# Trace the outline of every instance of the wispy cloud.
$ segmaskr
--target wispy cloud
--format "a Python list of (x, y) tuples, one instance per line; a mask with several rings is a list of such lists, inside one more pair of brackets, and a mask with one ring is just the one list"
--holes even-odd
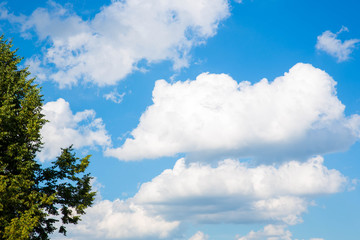
[(103, 97), (107, 100), (109, 100), (113, 102), (118, 104), (122, 102), (125, 95), (125, 93), (121, 93), (121, 94), (115, 89), (109, 93), (103, 95)]
[(132, 138), (128, 138), (121, 147), (107, 150), (106, 154), (122, 160), (137, 160), (145, 158), (155, 158), (165, 156), (171, 156), (178, 153), (185, 153), (230, 156), (250, 156), (278, 161), (285, 158), (302, 157), (345, 149), (354, 143), (360, 136), (360, 118), (357, 114), (350, 117), (344, 117), (344, 106), (337, 97), (335, 87), (336, 83), (327, 73), (308, 64), (299, 63), (292, 68), (285, 75), (277, 78), (272, 83), (265, 79), (252, 85), (248, 82), (238, 83), (227, 74), (201, 74), (194, 81), (177, 82), (170, 84), (163, 80), (157, 81), (153, 92), (153, 103), (141, 116), (139, 125), (131, 132)]
[(322, 35), (318, 36), (317, 39), (316, 49), (323, 51), (332, 56), (336, 58), (338, 62), (342, 62), (348, 60), (350, 57), (350, 55), (356, 47), (357, 45), (360, 41), (360, 39), (351, 39), (343, 41), (337, 38), (339, 34), (345, 31), (348, 32), (348, 28), (343, 26), (337, 33), (333, 33), (329, 30), (322, 33)]

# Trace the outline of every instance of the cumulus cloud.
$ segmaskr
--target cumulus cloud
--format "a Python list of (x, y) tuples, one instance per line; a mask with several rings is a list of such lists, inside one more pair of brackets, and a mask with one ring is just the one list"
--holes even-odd
[(129, 201), (125, 201), (117, 199), (113, 201), (105, 200), (99, 202), (86, 210), (86, 215), (82, 216), (82, 220), (78, 225), (68, 227), (68, 234), (71, 239), (81, 240), (96, 239), (161, 239), (168, 238), (178, 227), (180, 223), (177, 221), (167, 222), (159, 216), (149, 216), (142, 207), (134, 204)]
[(60, 97), (57, 101), (49, 102), (44, 105), (42, 109), (42, 114), (45, 114), (44, 118), (49, 121), (43, 127), (41, 131), (42, 140), (44, 143), (42, 151), (37, 155), (40, 161), (50, 160), (53, 159), (60, 154), (61, 148), (69, 147), (72, 143), (75, 149), (76, 148), (102, 146), (102, 147), (109, 146), (111, 142), (110, 137), (107, 132), (101, 118), (95, 118), (95, 110), (87, 110), (73, 114), (71, 110), (68, 102), (61, 98)]
[(331, 31), (327, 31), (323, 32), (320, 36), (317, 37), (316, 49), (323, 51), (332, 56), (336, 58), (338, 62), (340, 62), (348, 60), (350, 55), (360, 41), (360, 39), (351, 39), (343, 41), (337, 38), (339, 34), (344, 31), (348, 31), (348, 28), (347, 28), (343, 26), (337, 33), (332, 33)]
[(122, 160), (137, 160), (145, 158), (154, 158), (182, 153), (220, 154), (227, 156), (246, 156), (265, 157), (270, 160), (272, 155), (278, 159), (282, 157), (300, 157), (346, 149), (358, 139), (360, 131), (360, 118), (357, 114), (349, 117), (344, 116), (344, 106), (337, 97), (335, 87), (336, 83), (327, 73), (308, 64), (298, 63), (282, 76), (277, 78), (271, 83), (266, 78), (252, 85), (248, 82), (237, 82), (226, 74), (214, 74), (204, 73), (200, 75), (193, 81), (178, 82), (171, 84), (163, 80), (157, 80), (153, 92), (153, 103), (141, 116), (139, 125), (131, 132), (132, 138), (128, 138), (121, 147), (107, 150), (106, 154)]
[[(28, 33), (32, 28), (40, 39), (49, 41), (49, 47), (45, 49), (41, 62), (43, 72), (47, 72), (49, 78), (59, 83), (60, 87), (77, 83), (81, 79), (101, 86), (114, 84), (138, 68), (137, 64), (143, 59), (148, 63), (154, 63), (165, 60), (171, 60), (175, 70), (189, 65), (189, 53), (192, 47), (201, 44), (216, 33), (219, 22), (229, 16), (229, 4), (227, 0), (201, 0), (197, 1), (187, 0), (161, 1), (127, 0), (125, 1), (114, 1), (110, 4), (101, 8), (94, 18), (86, 21), (70, 10), (51, 1), (49, 8), (38, 8), (29, 16), (23, 19), (9, 13), (6, 9), (2, 9), (2, 18), (21, 24), (21, 32)], [(51, 72), (47, 71), (51, 66), (55, 66)], [(38, 63), (32, 60), (28, 63)]]
[[(215, 166), (202, 163), (186, 163), (184, 159), (178, 160), (173, 169), (168, 169), (150, 181), (142, 184), (137, 194), (133, 197), (126, 200), (100, 200), (87, 210), (80, 223), (74, 226), (69, 226), (69, 237), (76, 240), (93, 239), (174, 239), (183, 224), (202, 223), (272, 223), (259, 232), (251, 232), (239, 240), (262, 239), (266, 236), (270, 239), (287, 240), (291, 235), (285, 228), (286, 224), (295, 224), (301, 221), (301, 214), (306, 211), (314, 196), (335, 193), (342, 190), (347, 181), (338, 171), (326, 168), (321, 157), (310, 158), (307, 162), (290, 161), (278, 167), (261, 165), (252, 167), (238, 161), (228, 159), (220, 162)], [(200, 231), (189, 238), (189, 240), (208, 240), (207, 235)]]
[(222, 222), (235, 223), (270, 222), (280, 222), (290, 224), (301, 222), (301, 214), (305, 212), (310, 203), (308, 199), (313, 196), (336, 193), (342, 190), (347, 181), (337, 170), (330, 170), (323, 166), (323, 157), (314, 157), (303, 163), (293, 161), (285, 163), (278, 167), (263, 165), (252, 167), (238, 161), (228, 159), (220, 162), (215, 166), (198, 162), (186, 164), (184, 159), (178, 160), (173, 169), (168, 169), (150, 181), (141, 185), (140, 189), (133, 199), (135, 203), (142, 206), (152, 214), (164, 216), (166, 220), (189, 220), (202, 223), (218, 223)]

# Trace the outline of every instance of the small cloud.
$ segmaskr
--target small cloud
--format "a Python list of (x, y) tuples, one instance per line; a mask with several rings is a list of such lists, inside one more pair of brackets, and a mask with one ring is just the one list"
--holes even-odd
[(48, 121), (42, 128), (41, 133), (44, 144), (42, 150), (38, 155), (39, 160), (43, 162), (44, 161), (53, 159), (60, 154), (61, 148), (65, 148), (73, 144), (74, 148), (92, 147), (99, 146), (105, 147), (111, 145), (111, 140), (106, 130), (101, 118), (95, 118), (96, 114), (94, 110), (86, 110), (73, 114), (70, 108), (70, 104), (60, 97), (57, 101), (47, 103), (43, 106), (42, 113)]
[(111, 92), (103, 95), (103, 97), (107, 100), (111, 100), (113, 102), (118, 104), (122, 102), (125, 95), (126, 95), (125, 93), (121, 93), (121, 94), (115, 89)]
[(265, 225), (264, 229), (256, 232), (255, 231), (251, 231), (245, 236), (238, 238), (238, 237), (235, 239), (240, 240), (260, 240), (267, 239), (286, 240), (291, 240), (292, 234), (289, 230), (285, 230), (286, 226), (287, 225), (273, 225), (271, 224), (266, 226)]
[(93, 177), (90, 181), (91, 186), (92, 190), (92, 191), (96, 192), (95, 198), (95, 202), (97, 203), (101, 201), (102, 199), (101, 193), (101, 189), (105, 188), (105, 186), (98, 181), (97, 177)]
[(351, 184), (349, 184), (348, 189), (348, 191), (354, 191), (359, 183), (360, 183), (360, 179), (352, 179), (351, 182)]
[(206, 240), (208, 239), (208, 235), (207, 235), (200, 231), (199, 230), (196, 234), (189, 238), (189, 240)]
[(351, 39), (343, 41), (337, 38), (340, 33), (349, 31), (347, 27), (343, 26), (342, 27), (337, 33), (332, 33), (332, 32), (328, 30), (322, 33), (322, 35), (318, 36), (317, 39), (316, 49), (322, 51), (323, 51), (332, 56), (336, 58), (338, 62), (342, 62), (348, 60), (350, 55), (356, 47), (358, 45), (356, 44), (360, 42), (360, 39)]
[[(235, 240), (265, 240), (263, 239), (270, 240), (292, 240), (292, 233), (288, 230), (286, 230), (287, 226), (285, 225), (274, 225), (270, 224), (265, 226), (263, 230), (260, 230), (256, 232), (254, 231), (250, 231), (247, 235), (242, 237), (236, 236)], [(322, 238), (311, 238), (308, 240), (325, 240)]]
[(48, 71), (46, 68), (42, 67), (42, 64), (40, 59), (36, 56), (33, 57), (25, 60), (25, 66), (28, 67), (29, 67), (29, 72), (31, 73), (31, 77), (36, 77), (36, 78), (38, 82), (42, 82), (46, 80)]

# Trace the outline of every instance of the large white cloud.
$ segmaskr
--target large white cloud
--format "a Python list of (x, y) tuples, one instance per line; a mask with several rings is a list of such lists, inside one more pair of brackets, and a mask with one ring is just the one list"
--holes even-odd
[(54, 64), (55, 68), (48, 73), (50, 78), (59, 83), (61, 87), (76, 83), (81, 79), (92, 82), (101, 86), (114, 84), (133, 71), (138, 69), (137, 63), (142, 60), (152, 63), (164, 60), (172, 60), (175, 69), (187, 66), (189, 59), (189, 52), (193, 46), (200, 44), (216, 33), (219, 22), (229, 16), (229, 5), (228, 0), (177, 0), (169, 1), (155, 0), (151, 1), (143, 0), (127, 0), (125, 1), (114, 1), (110, 4), (101, 8), (94, 18), (86, 21), (75, 13), (50, 1), (51, 9), (39, 8), (26, 18), (20, 18), (9, 13), (4, 8), (0, 13), (0, 17), (11, 21), (20, 22), (22, 31), (28, 33), (28, 29), (34, 29), (40, 40), (49, 40), (49, 47), (45, 50), (43, 58), (35, 57), (27, 62), (42, 73), (46, 72), (44, 66), (48, 69)]
[(61, 148), (69, 147), (71, 144), (76, 148), (102, 146), (102, 147), (109, 146), (111, 142), (110, 137), (107, 132), (101, 118), (95, 118), (95, 110), (87, 110), (73, 114), (71, 110), (68, 102), (61, 98), (58, 99), (58, 100), (46, 103), (42, 109), (42, 114), (45, 114), (44, 118), (48, 121), (41, 130), (42, 141), (44, 142), (43, 149), (38, 155), (40, 161), (50, 160), (53, 159), (60, 154)]
[[(316, 196), (335, 193), (342, 190), (347, 183), (347, 179), (338, 171), (326, 168), (321, 157), (310, 158), (307, 162), (290, 161), (278, 167), (261, 165), (254, 168), (235, 160), (226, 160), (219, 162), (217, 166), (201, 163), (187, 163), (182, 159), (178, 160), (173, 169), (168, 169), (147, 183), (142, 184), (137, 194), (133, 197), (126, 200), (100, 200), (93, 206), (89, 208), (79, 224), (68, 227), (69, 237), (74, 240), (93, 239), (176, 239), (183, 225), (208, 222), (215, 223), (264, 223), (275, 223), (279, 225), (269, 225), (262, 231), (249, 233), (244, 239), (263, 239), (254, 237), (267, 236), (292, 236), (285, 230), (286, 224), (295, 224), (301, 221), (301, 214), (306, 212), (308, 206)], [(207, 235), (199, 231), (188, 240), (202, 240), (209, 239)]]
[(262, 222), (283, 222), (289, 224), (295, 224), (301, 221), (301, 214), (306, 211), (310, 198), (318, 195), (335, 193), (341, 191), (347, 183), (347, 179), (336, 170), (330, 170), (323, 166), (323, 157), (314, 157), (303, 163), (293, 161), (285, 163), (278, 167), (263, 165), (252, 167), (234, 160), (226, 160), (219, 162), (217, 166), (201, 163), (186, 163), (184, 159), (179, 159), (173, 169), (166, 170), (149, 182), (142, 184), (140, 189), (133, 199), (135, 203), (142, 206), (153, 214), (163, 216), (168, 220), (189, 220), (197, 222), (208, 222), (217, 223), (224, 222), (239, 223)]
[(348, 60), (350, 55), (360, 41), (360, 39), (351, 39), (343, 41), (337, 38), (339, 34), (344, 31), (348, 31), (348, 29), (347, 28), (343, 26), (340, 30), (340, 31), (336, 33), (332, 33), (331, 31), (327, 31), (323, 32), (320, 36), (317, 37), (316, 49), (323, 51), (332, 56), (336, 58), (337, 58), (338, 62), (340, 62)]
[(242, 82), (238, 83), (226, 74), (202, 74), (192, 81), (178, 82), (171, 84), (163, 80), (157, 80), (153, 92), (153, 105), (149, 106), (140, 119), (139, 125), (131, 132), (132, 138), (128, 138), (120, 148), (110, 149), (105, 154), (124, 160), (136, 160), (144, 158), (154, 158), (173, 155), (181, 152), (193, 153), (224, 154), (236, 156), (266, 156), (268, 160), (273, 156), (279, 158), (283, 156), (294, 157), (305, 156), (344, 149), (351, 145), (359, 136), (360, 117), (356, 114), (348, 118), (344, 116), (344, 106), (336, 96), (335, 82), (327, 73), (308, 64), (299, 63), (290, 69), (288, 73), (270, 82), (266, 79), (252, 85), (248, 82)]

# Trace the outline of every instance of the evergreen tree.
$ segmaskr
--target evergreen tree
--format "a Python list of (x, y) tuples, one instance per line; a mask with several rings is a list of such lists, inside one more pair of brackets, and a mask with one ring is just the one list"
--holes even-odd
[(22, 59), (12, 49), (12, 43), (5, 40), (4, 36), (0, 36), (0, 239), (49, 239), (49, 235), (56, 230), (55, 223), (59, 221), (59, 232), (66, 234), (65, 224), (71, 223), (76, 224), (80, 219), (80, 215), (85, 213), (85, 209), (93, 203), (95, 193), (91, 191), (90, 181), (92, 176), (84, 173), (88, 165), (90, 156), (80, 159), (75, 156), (71, 147), (62, 150), (61, 155), (52, 163), (51, 167), (43, 168), (35, 159), (42, 146), (40, 131), (46, 121), (41, 113), (42, 105), (42, 97), (39, 87), (34, 83), (34, 79), (29, 79), (30, 74), (27, 69), (19, 69), (19, 65)]

